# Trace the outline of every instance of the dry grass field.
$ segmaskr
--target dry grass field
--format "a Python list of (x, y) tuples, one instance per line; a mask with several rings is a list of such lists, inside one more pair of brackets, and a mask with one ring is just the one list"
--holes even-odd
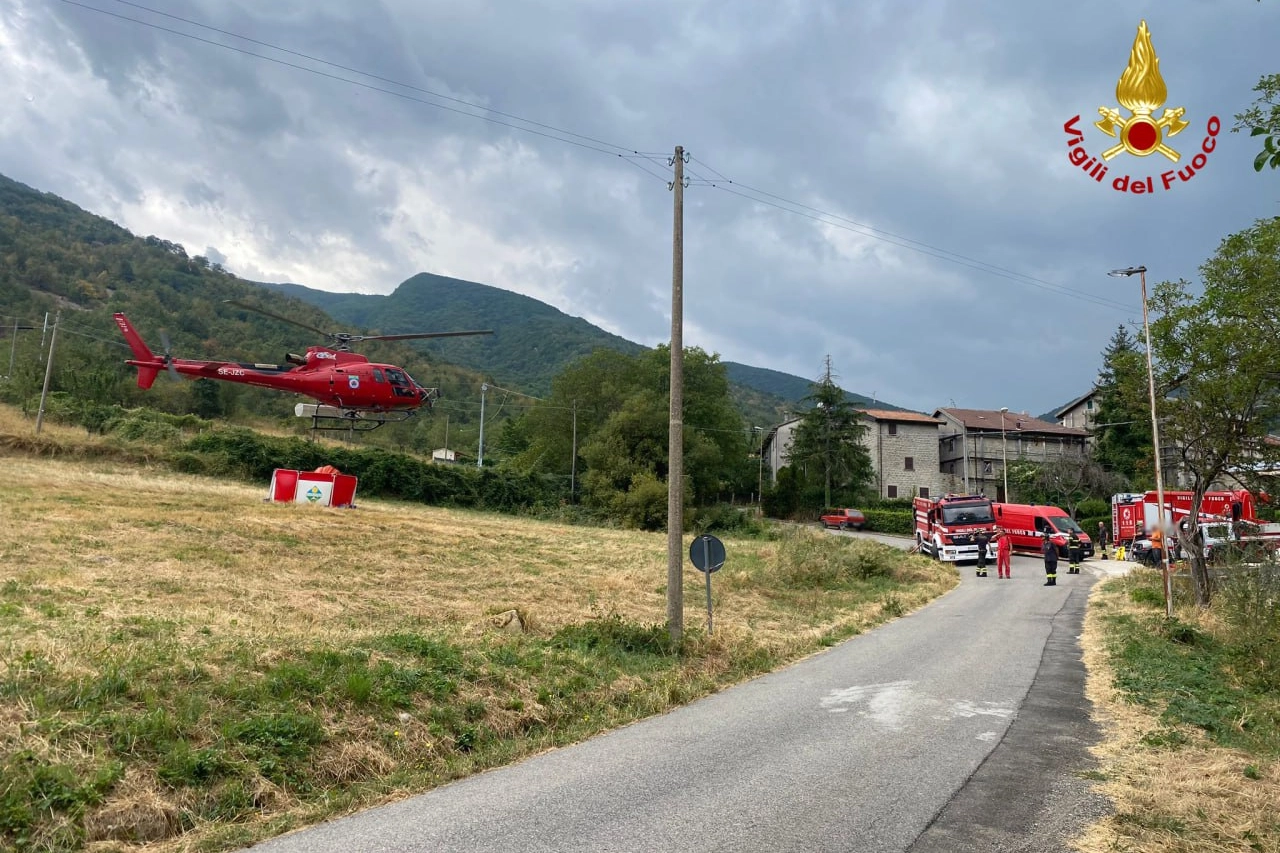
[(267, 486), (201, 479), (146, 466), (147, 451), (46, 424), (40, 437), (13, 411), (0, 411), (0, 750), (0, 842), (24, 850), (222, 850), (354, 809), (397, 798), (670, 708), (808, 654), (918, 607), (956, 584), (955, 570), (878, 545), (794, 529), (767, 539), (726, 539), (727, 565), (713, 576), (715, 634), (707, 636), (704, 578), (689, 565), (685, 577), (685, 642), (677, 649), (666, 636), (666, 535), (566, 525), (521, 518), (359, 498), (355, 510), (268, 503)]

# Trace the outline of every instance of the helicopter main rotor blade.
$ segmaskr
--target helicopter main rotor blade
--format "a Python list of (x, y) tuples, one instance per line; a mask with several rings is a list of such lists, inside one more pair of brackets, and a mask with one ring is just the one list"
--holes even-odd
[(283, 316), (252, 305), (234, 300), (223, 300), (224, 304), (229, 304), (247, 310), (252, 311), (277, 320), (297, 326), (325, 337), (331, 338), (336, 337), (333, 333), (327, 332), (301, 322), (294, 319)]
[(348, 339), (352, 341), (373, 340), (401, 340), (481, 335), (493, 334), (493, 330), (472, 330), (468, 331), (438, 332), (432, 333), (415, 333), (380, 335), (351, 335)]

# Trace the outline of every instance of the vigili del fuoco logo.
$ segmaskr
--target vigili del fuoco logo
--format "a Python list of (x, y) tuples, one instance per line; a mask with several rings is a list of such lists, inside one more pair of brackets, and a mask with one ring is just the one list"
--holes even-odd
[[(1205, 127), (1205, 134), (1188, 162), (1182, 162), (1182, 156), (1171, 141), (1189, 126), (1185, 106), (1165, 107), (1158, 119), (1153, 114), (1164, 106), (1168, 93), (1145, 20), (1139, 25), (1127, 65), (1116, 84), (1116, 99), (1121, 107), (1103, 106), (1098, 109), (1101, 118), (1093, 125), (1116, 142), (1096, 157), (1086, 152), (1080, 114), (1075, 116), (1062, 126), (1067, 135), (1068, 160), (1100, 184), (1107, 179), (1114, 160), (1125, 153), (1141, 159), (1157, 153), (1175, 166), (1157, 176), (1134, 176), (1127, 173), (1112, 177), (1110, 184), (1114, 190), (1138, 195), (1170, 190), (1177, 184), (1189, 181), (1206, 166), (1208, 155), (1214, 150), (1221, 125), (1218, 116), (1210, 116)], [(1113, 163), (1117, 167), (1133, 163), (1126, 158)]]

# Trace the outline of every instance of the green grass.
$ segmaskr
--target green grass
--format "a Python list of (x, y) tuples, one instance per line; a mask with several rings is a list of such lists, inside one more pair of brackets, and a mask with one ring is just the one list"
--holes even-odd
[[(1241, 636), (1232, 630), (1212, 631), (1179, 620), (1164, 618), (1163, 607), (1135, 615), (1111, 613), (1107, 616), (1109, 650), (1117, 687), (1133, 701), (1160, 709), (1160, 721), (1169, 728), (1147, 734), (1146, 743), (1155, 748), (1175, 748), (1186, 742), (1178, 727), (1187, 726), (1199, 730), (1217, 744), (1269, 758), (1280, 756), (1280, 696), (1263, 676), (1251, 652), (1258, 638)], [(1144, 603), (1162, 604), (1158, 576), (1125, 578), (1131, 600)]]

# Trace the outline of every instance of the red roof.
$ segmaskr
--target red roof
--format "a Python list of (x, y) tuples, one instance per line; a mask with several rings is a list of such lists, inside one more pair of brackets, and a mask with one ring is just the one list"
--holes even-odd
[(914, 423), (939, 424), (943, 422), (939, 419), (929, 415), (911, 411), (868, 409), (861, 409), (863, 413), (872, 418), (879, 421), (910, 422)]
[[(1064, 427), (1056, 423), (1048, 422), (1031, 416), (1010, 411), (1003, 414), (1005, 432), (1031, 432), (1063, 436), (1086, 437), (1090, 434), (1087, 430)], [(944, 414), (961, 423), (967, 431), (1000, 432), (1002, 413), (998, 410), (981, 410), (946, 408), (935, 411), (935, 415)]]

